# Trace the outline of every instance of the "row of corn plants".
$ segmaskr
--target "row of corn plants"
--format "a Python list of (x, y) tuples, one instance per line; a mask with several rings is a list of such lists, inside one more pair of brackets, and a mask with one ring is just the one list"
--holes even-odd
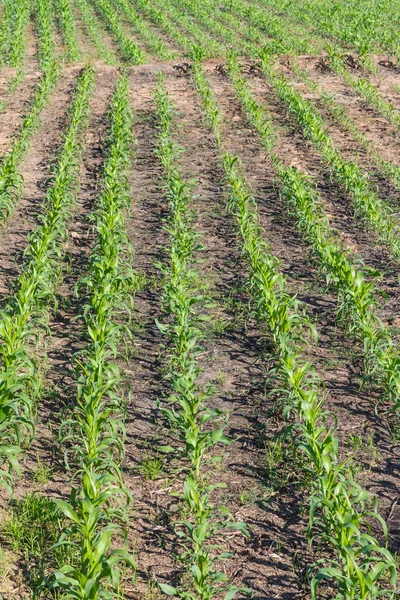
[(108, 139), (108, 153), (103, 169), (101, 192), (92, 217), (96, 234), (96, 242), (90, 258), (87, 274), (77, 286), (82, 300), (82, 313), (88, 345), (74, 357), (77, 377), (77, 395), (75, 405), (62, 422), (60, 428), (60, 443), (65, 448), (66, 466), (74, 469), (73, 484), (69, 501), (56, 501), (58, 509), (65, 517), (68, 524), (59, 541), (59, 545), (68, 544), (75, 548), (76, 563), (65, 565), (47, 577), (40, 588), (62, 592), (60, 597), (80, 600), (96, 600), (100, 598), (121, 598), (121, 574), (127, 567), (134, 575), (135, 563), (132, 555), (126, 548), (126, 534), (133, 500), (123, 481), (122, 466), (126, 434), (125, 419), (126, 410), (122, 376), (117, 360), (121, 344), (126, 341), (127, 328), (123, 316), (127, 312), (137, 279), (132, 267), (132, 251), (125, 224), (125, 214), (129, 209), (130, 200), (127, 173), (131, 166), (133, 150), (132, 114), (129, 102), (129, 79), (123, 74), (117, 83), (110, 109), (111, 124)]
[(334, 429), (327, 424), (335, 419), (325, 411), (322, 394), (322, 383), (313, 366), (302, 358), (302, 350), (313, 329), (306, 315), (304, 305), (286, 291), (286, 280), (280, 270), (278, 261), (265, 241), (259, 221), (256, 202), (242, 173), (238, 157), (224, 150), (222, 113), (200, 65), (196, 63), (194, 74), (195, 84), (204, 104), (206, 118), (214, 132), (221, 151), (221, 162), (224, 170), (228, 209), (236, 221), (244, 253), (250, 269), (249, 288), (258, 318), (267, 324), (275, 349), (275, 364), (274, 371), (279, 391), (286, 399), (285, 415), (294, 417), (292, 431), (298, 450), (304, 453), (309, 463), (312, 491), (310, 499), (308, 534), (310, 544), (330, 550), (329, 555), (315, 560), (311, 585), (311, 598), (321, 597), (323, 592), (320, 586), (327, 580), (336, 586), (336, 598), (345, 599), (369, 600), (382, 597), (394, 598), (397, 582), (395, 557), (369, 533), (371, 519), (377, 520), (386, 531), (386, 526), (377, 509), (376, 501), (354, 481), (351, 470), (338, 460), (339, 442)]
[(54, 69), (54, 64), (56, 60), (56, 47), (53, 35), (53, 20), (54, 8), (52, 0), (33, 0), (34, 4), (34, 14), (38, 35), (38, 46), (39, 62), (41, 70), (46, 73), (48, 71)]
[(35, 15), (39, 33), (39, 42), (40, 62), (43, 74), (36, 87), (28, 114), (24, 118), (18, 133), (9, 152), (5, 154), (0, 164), (0, 223), (4, 223), (13, 213), (16, 205), (23, 193), (23, 179), (19, 167), (30, 146), (33, 136), (39, 129), (41, 122), (40, 115), (48, 103), (52, 93), (59, 79), (59, 71), (54, 54), (54, 42), (52, 37), (51, 22), (48, 11), (50, 7), (47, 5), (48, 0), (36, 0)]
[(94, 10), (87, 0), (75, 0), (77, 8), (81, 15), (85, 30), (94, 44), (99, 55), (107, 65), (113, 65), (117, 63), (117, 59), (111, 50), (106, 47), (104, 41), (104, 32), (101, 24), (94, 11)]
[(81, 160), (84, 145), (83, 134), (89, 118), (89, 100), (93, 89), (94, 73), (90, 68), (86, 68), (78, 81), (70, 112), (70, 124), (64, 138), (64, 142), (53, 175), (53, 180), (45, 199), (41, 223), (28, 237), (28, 244), (25, 254), (25, 262), (17, 283), (17, 288), (0, 317), (0, 353), (2, 365), (2, 375), (0, 383), (0, 484), (11, 490), (14, 473), (19, 473), (18, 462), (23, 432), (33, 433), (33, 397), (37, 386), (35, 361), (31, 357), (30, 345), (39, 341), (40, 333), (46, 326), (48, 310), (55, 301), (55, 292), (60, 273), (63, 247), (67, 234), (67, 224), (74, 206), (74, 199), (78, 189)]
[(130, 65), (145, 63), (145, 56), (142, 49), (130, 38), (126, 35), (118, 15), (113, 7), (113, 3), (108, 0), (91, 0), (92, 4), (105, 23), (109, 31), (114, 35), (118, 45), (120, 53), (124, 61)]
[(303, 135), (312, 141), (324, 160), (330, 168), (333, 175), (340, 185), (345, 189), (352, 201), (356, 213), (362, 217), (376, 232), (380, 240), (386, 243), (396, 260), (400, 260), (400, 231), (398, 223), (391, 209), (377, 194), (372, 187), (367, 174), (360, 169), (356, 162), (347, 161), (335, 146), (319, 113), (314, 105), (306, 99), (288, 83), (285, 77), (273, 67), (271, 56), (263, 53), (261, 64), (263, 72), (279, 97), (286, 106), (289, 113), (294, 116), (302, 129)]
[(158, 58), (162, 60), (171, 60), (177, 57), (176, 53), (170, 50), (163, 40), (158, 35), (153, 32), (146, 22), (127, 0), (113, 0), (113, 4), (119, 9), (120, 13), (124, 15), (129, 23), (134, 27), (146, 44), (149, 50)]
[(165, 452), (176, 452), (187, 465), (182, 498), (188, 517), (176, 524), (177, 533), (182, 542), (184, 549), (180, 557), (186, 566), (191, 580), (190, 586), (173, 587), (167, 584), (159, 584), (165, 594), (189, 600), (212, 600), (224, 593), (225, 600), (233, 599), (238, 592), (251, 593), (246, 589), (238, 589), (231, 585), (227, 577), (218, 567), (219, 562), (231, 555), (215, 551), (221, 546), (218, 541), (227, 529), (240, 530), (247, 535), (245, 524), (236, 522), (227, 509), (213, 505), (212, 496), (215, 489), (223, 486), (209, 483), (209, 474), (211, 467), (211, 449), (228, 441), (224, 435), (227, 415), (210, 406), (212, 399), (212, 389), (206, 384), (200, 384), (201, 323), (208, 317), (204, 313), (208, 301), (199, 288), (198, 275), (196, 269), (197, 253), (201, 246), (198, 234), (192, 224), (194, 214), (191, 205), (190, 184), (182, 179), (178, 163), (178, 157), (182, 150), (172, 138), (175, 110), (160, 78), (155, 97), (158, 128), (156, 154), (162, 165), (165, 196), (169, 203), (169, 217), (166, 228), (169, 235), (167, 259), (160, 267), (164, 276), (163, 301), (166, 314), (164, 323), (158, 323), (159, 330), (170, 340), (166, 348), (167, 360), (167, 375), (172, 393), (160, 409), (179, 436), (180, 446), (160, 448)]
[(338, 318), (344, 324), (351, 335), (363, 343), (365, 355), (365, 381), (373, 379), (394, 404), (396, 408), (400, 408), (400, 388), (398, 378), (400, 363), (400, 354), (393, 341), (388, 328), (377, 315), (378, 301), (378, 292), (373, 282), (366, 281), (363, 272), (356, 266), (332, 229), (318, 193), (308, 177), (295, 168), (285, 165), (273, 151), (273, 140), (277, 140), (277, 134), (273, 127), (271, 118), (253, 97), (249, 85), (242, 77), (237, 60), (231, 56), (229, 71), (233, 86), (244, 107), (248, 120), (257, 132), (277, 171), (278, 179), (281, 185), (281, 194), (295, 218), (300, 231), (310, 245), (315, 258), (326, 278), (326, 283), (334, 287), (338, 295)]
[(52, 69), (47, 70), (36, 86), (30, 109), (28, 113), (24, 118), (18, 133), (10, 150), (2, 159), (0, 166), (0, 224), (2, 224), (13, 214), (15, 207), (21, 196), (23, 191), (23, 179), (19, 167), (30, 146), (33, 135), (37, 132), (41, 123), (40, 117), (41, 113), (47, 104), (59, 78), (58, 67), (54, 62)]
[(54, 0), (54, 7), (58, 16), (58, 18), (64, 41), (66, 48), (66, 54), (67, 60), (74, 62), (79, 60), (81, 57), (81, 53), (79, 47), (73, 11), (69, 0)]
[(368, 153), (382, 173), (388, 178), (395, 187), (400, 188), (400, 167), (396, 165), (391, 161), (387, 161), (382, 155), (378, 148), (359, 130), (356, 124), (350, 116), (348, 111), (345, 106), (336, 101), (332, 95), (325, 91), (323, 87), (309, 77), (306, 71), (300, 67), (299, 63), (295, 60), (290, 60), (290, 67), (306, 86), (318, 95), (319, 100), (338, 124), (348, 131), (353, 137)]
[(27, 29), (29, 24), (32, 7), (31, 0), (22, 0), (18, 4), (15, 2), (6, 2), (2, 34), (0, 37), (0, 56), (5, 63), (17, 69), (17, 72), (10, 85), (11, 90), (15, 89), (19, 84), (23, 75), (24, 58), (26, 53), (27, 46), (26, 42), (27, 38)]

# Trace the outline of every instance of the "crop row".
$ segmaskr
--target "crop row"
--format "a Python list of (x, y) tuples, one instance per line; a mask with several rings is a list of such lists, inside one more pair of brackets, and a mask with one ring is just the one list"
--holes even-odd
[(1, 466), (0, 483), (11, 490), (14, 472), (18, 472), (17, 458), (21, 451), (21, 439), (25, 430), (33, 434), (33, 403), (38, 383), (35, 361), (31, 357), (31, 344), (40, 342), (40, 332), (46, 327), (47, 313), (55, 299), (54, 294), (60, 274), (63, 245), (66, 238), (68, 220), (74, 208), (74, 198), (78, 188), (81, 159), (83, 147), (83, 133), (89, 117), (89, 101), (93, 86), (94, 72), (88, 67), (80, 77), (71, 108), (71, 120), (55, 170), (52, 184), (46, 196), (41, 223), (28, 237), (28, 244), (25, 254), (25, 263), (18, 280), (16, 293), (10, 298), (7, 308), (1, 312), (0, 327), (2, 372), (0, 392)]
[(78, 42), (73, 11), (69, 0), (54, 0), (54, 8), (57, 13), (66, 48), (67, 59), (70, 61), (77, 61), (80, 59), (81, 55)]
[(135, 563), (132, 555), (124, 547), (116, 548), (117, 542), (125, 539), (132, 502), (130, 494), (123, 482), (122, 465), (126, 433), (122, 375), (117, 363), (119, 349), (128, 332), (123, 316), (127, 311), (138, 280), (131, 266), (132, 252), (125, 225), (125, 212), (129, 211), (130, 197), (128, 191), (127, 172), (131, 165), (133, 142), (128, 78), (122, 74), (115, 90), (110, 111), (111, 124), (108, 139), (108, 154), (103, 170), (102, 189), (92, 217), (96, 235), (96, 243), (91, 255), (87, 274), (78, 285), (82, 302), (82, 312), (88, 344), (74, 359), (77, 377), (77, 397), (72, 413), (66, 413), (60, 427), (60, 441), (65, 450), (66, 463), (69, 468), (74, 467), (73, 485), (69, 501), (60, 500), (55, 503), (68, 521), (68, 528), (60, 535), (59, 546), (73, 546), (72, 560), (47, 577), (41, 589), (62, 590), (63, 597), (93, 599), (118, 596), (121, 571), (126, 564), (135, 571)]
[(245, 524), (236, 522), (226, 508), (214, 506), (211, 497), (215, 489), (224, 485), (209, 482), (209, 475), (212, 463), (217, 459), (213, 447), (229, 442), (224, 435), (227, 415), (212, 406), (212, 391), (209, 386), (199, 383), (200, 370), (199, 357), (203, 350), (201, 346), (201, 324), (207, 317), (203, 311), (209, 304), (199, 288), (196, 255), (201, 246), (199, 236), (192, 226), (193, 213), (189, 184), (183, 180), (176, 162), (181, 150), (173, 140), (171, 133), (174, 123), (174, 108), (160, 78), (155, 97), (158, 126), (156, 153), (162, 165), (165, 194), (168, 200), (170, 213), (167, 228), (169, 243), (167, 250), (168, 261), (160, 266), (165, 279), (163, 301), (166, 313), (166, 322), (158, 324), (159, 330), (170, 339), (167, 349), (167, 378), (170, 384), (172, 393), (161, 410), (179, 436), (180, 443), (178, 447), (162, 447), (160, 451), (178, 454), (189, 466), (183, 485), (182, 501), (185, 505), (188, 518), (176, 523), (177, 532), (184, 549), (180, 557), (184, 562), (191, 579), (190, 589), (160, 583), (161, 590), (168, 595), (177, 596), (186, 600), (211, 600), (224, 591), (226, 600), (233, 599), (238, 591), (250, 594), (250, 590), (236, 588), (230, 584), (226, 575), (218, 569), (218, 563), (230, 554), (215, 555), (215, 541), (220, 539), (226, 529), (235, 529), (247, 534)]

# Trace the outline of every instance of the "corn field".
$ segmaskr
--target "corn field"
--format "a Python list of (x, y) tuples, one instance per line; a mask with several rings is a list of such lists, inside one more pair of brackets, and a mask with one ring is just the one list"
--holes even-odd
[(255, 600), (397, 600), (400, 596), (400, 9), (399, 1), (229, 0), (0, 0), (0, 600), (227, 600), (251, 598)]

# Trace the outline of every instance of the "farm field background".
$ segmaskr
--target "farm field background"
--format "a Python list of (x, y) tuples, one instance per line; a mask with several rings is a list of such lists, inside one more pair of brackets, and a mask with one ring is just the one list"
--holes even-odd
[(240, 598), (295, 600), (400, 598), (400, 487), (400, 2), (384, 0), (319, 0), (0, 0), (0, 593), (3, 599), (230, 600)]

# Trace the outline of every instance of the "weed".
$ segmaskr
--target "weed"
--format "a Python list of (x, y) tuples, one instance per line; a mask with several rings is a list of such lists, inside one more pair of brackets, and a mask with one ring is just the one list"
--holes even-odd
[(141, 470), (145, 478), (150, 480), (154, 480), (158, 479), (163, 469), (164, 463), (163, 459), (158, 456), (153, 457), (149, 455), (144, 458), (141, 463)]

